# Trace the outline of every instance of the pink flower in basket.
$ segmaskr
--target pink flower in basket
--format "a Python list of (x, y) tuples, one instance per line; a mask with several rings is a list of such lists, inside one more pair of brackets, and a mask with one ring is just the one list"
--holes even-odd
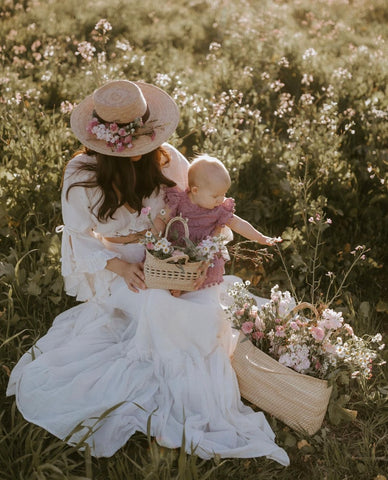
[(324, 338), (325, 336), (325, 332), (323, 328), (319, 327), (312, 326), (309, 330), (310, 330), (311, 334), (313, 337), (317, 342), (321, 342)]
[(279, 325), (275, 327), (277, 328), (276, 329), (275, 336), (280, 337), (285, 337), (286, 335), (285, 331), (285, 327), (283, 325)]
[(172, 256), (183, 256), (186, 254), (183, 251), (179, 250), (175, 250), (172, 252)]
[(254, 323), (250, 321), (249, 321), (242, 323), (241, 329), (244, 334), (249, 334), (253, 331)]

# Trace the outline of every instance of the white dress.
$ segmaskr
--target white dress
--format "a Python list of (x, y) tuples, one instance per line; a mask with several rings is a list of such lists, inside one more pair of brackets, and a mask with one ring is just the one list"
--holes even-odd
[[(130, 213), (124, 206), (117, 210), (112, 221), (100, 223), (93, 214), (93, 206), (98, 194), (97, 189), (72, 188), (66, 200), (65, 194), (68, 184), (84, 179), (88, 174), (74, 172), (74, 166), (83, 157), (75, 157), (67, 166), (62, 197), (64, 222), (62, 252), (62, 269), (67, 293), (84, 302), (60, 314), (47, 333), (19, 361), (11, 373), (7, 395), (16, 395), (17, 406), (25, 418), (71, 444), (87, 442), (94, 456), (112, 456), (136, 431), (147, 432), (147, 423), (150, 418), (151, 432), (160, 445), (172, 448), (181, 447), (184, 434), (186, 451), (207, 459), (217, 454), (223, 457), (253, 457), (266, 456), (284, 465), (289, 465), (288, 455), (274, 441), (274, 435), (262, 412), (255, 412), (241, 402), (237, 381), (229, 359), (236, 340), (226, 319), (220, 301), (221, 285), (173, 297), (168, 291), (151, 289), (134, 293), (129, 290), (122, 279), (104, 268), (108, 259), (118, 256), (128, 261), (141, 261), (144, 255), (143, 246), (135, 244), (121, 245), (107, 242), (102, 238), (147, 229), (146, 218)], [(173, 147), (167, 145), (173, 161), (163, 172), (185, 189), (187, 162)], [(152, 215), (156, 215), (163, 204), (163, 194), (151, 196), (144, 205), (150, 205)]]

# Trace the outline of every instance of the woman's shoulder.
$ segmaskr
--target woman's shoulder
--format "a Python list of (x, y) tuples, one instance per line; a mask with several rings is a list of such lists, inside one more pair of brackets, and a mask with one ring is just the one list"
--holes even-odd
[(174, 181), (181, 190), (185, 190), (187, 186), (187, 174), (189, 163), (185, 157), (174, 147), (168, 143), (164, 143), (162, 146), (165, 150), (169, 157), (165, 165), (163, 165), (163, 174), (168, 178)]
[(96, 157), (85, 153), (79, 153), (72, 157), (69, 161), (66, 166), (66, 168), (75, 169), (86, 164), (95, 164), (96, 162)]
[(64, 178), (66, 179), (71, 177), (71, 181), (83, 181), (88, 179), (92, 176), (90, 171), (83, 168), (87, 165), (91, 165), (91, 166), (96, 164), (96, 157), (92, 156), (85, 153), (80, 153), (71, 158), (67, 164), (65, 168), (65, 173)]

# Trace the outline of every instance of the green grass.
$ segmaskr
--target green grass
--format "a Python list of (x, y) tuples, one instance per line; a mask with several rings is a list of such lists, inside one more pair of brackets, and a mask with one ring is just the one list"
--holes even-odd
[[(182, 117), (172, 143), (189, 157), (200, 151), (220, 157), (231, 171), (238, 213), (267, 234), (284, 236), (281, 252), (288, 275), (278, 255), (256, 267), (248, 260), (237, 259), (229, 268), (251, 280), (258, 293), (266, 297), (273, 283), (294, 288), (298, 298), (318, 301), (326, 297), (329, 286), (328, 270), (336, 274), (335, 289), (354, 260), (351, 253), (358, 244), (369, 248), (365, 261), (356, 263), (334, 304), (358, 333), (386, 333), (388, 295), (385, 262), (388, 231), (387, 154), (388, 128), (387, 6), (385, 0), (287, 1), (170, 0), (165, 2), (122, 0), (66, 1), (0, 0), (0, 114), (0, 320), (1, 392), (5, 392), (10, 370), (24, 352), (48, 329), (56, 315), (75, 303), (64, 295), (60, 269), (60, 238), (54, 228), (61, 224), (60, 189), (62, 170), (78, 144), (70, 130), (64, 102), (76, 103), (107, 79), (128, 78), (157, 83), (176, 98)], [(355, 421), (332, 424), (327, 416), (322, 429), (310, 439), (297, 434), (268, 416), (279, 443), (288, 451), (292, 465), (286, 469), (266, 459), (232, 459), (204, 461), (177, 450), (162, 449), (151, 438), (138, 433), (111, 459), (94, 459), (87, 453), (68, 446), (43, 430), (26, 422), (16, 410), (14, 398), (0, 397), (0, 480), (125, 479), (315, 479), (320, 480), (373, 479), (387, 471), (387, 380), (386, 371), (377, 371), (369, 385), (341, 385), (341, 392), (349, 396), (347, 408), (358, 412)], [(319, 248), (315, 248), (316, 230), (307, 219), (319, 213), (334, 221), (321, 233)], [(76, 54), (78, 42), (88, 41), (97, 49), (90, 62)], [(94, 31), (95, 24), (104, 17), (113, 25), (110, 32)]]

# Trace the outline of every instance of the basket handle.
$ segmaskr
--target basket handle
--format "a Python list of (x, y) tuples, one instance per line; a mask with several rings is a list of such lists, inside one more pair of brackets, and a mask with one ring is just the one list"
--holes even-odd
[(315, 306), (310, 303), (306, 302), (301, 302), (301, 303), (297, 305), (293, 308), (289, 314), (289, 315), (297, 312), (306, 308), (311, 310), (314, 314), (317, 319), (319, 316), (318, 310), (317, 310)]
[(185, 237), (189, 238), (189, 231), (187, 223), (187, 220), (183, 219), (182, 216), (176, 216), (169, 220), (169, 221), (166, 227), (165, 234), (165, 238), (169, 237), (168, 236), (168, 233), (171, 226), (174, 222), (179, 221), (183, 224), (184, 227)]
[(167, 263), (175, 263), (180, 260), (183, 259), (185, 260), (184, 264), (187, 264), (188, 260), (189, 262), (189, 257), (187, 254), (184, 254), (180, 255), (175, 255), (171, 257), (169, 257), (165, 259), (158, 259), (162, 262)]

